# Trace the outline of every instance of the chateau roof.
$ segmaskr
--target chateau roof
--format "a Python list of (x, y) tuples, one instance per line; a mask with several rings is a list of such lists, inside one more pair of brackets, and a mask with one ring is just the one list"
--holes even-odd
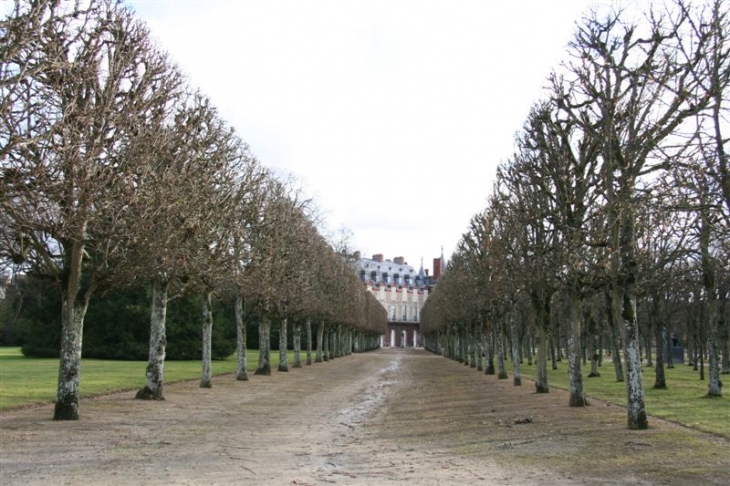
[(433, 285), (433, 279), (428, 277), (425, 273), (422, 266), (418, 273), (413, 266), (408, 265), (400, 256), (393, 260), (383, 260), (381, 255), (374, 255), (375, 258), (360, 258), (355, 261), (355, 268), (356, 272), (362, 281), (369, 281), (376, 285), (397, 285), (398, 287), (417, 288)]

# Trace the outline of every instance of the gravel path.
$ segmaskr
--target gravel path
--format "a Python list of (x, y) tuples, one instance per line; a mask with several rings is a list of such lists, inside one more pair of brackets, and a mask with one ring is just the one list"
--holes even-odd
[(187, 484), (315, 485), (416, 484), (432, 485), (645, 484), (730, 484), (730, 442), (652, 418), (649, 431), (631, 432), (625, 429), (625, 409), (593, 401), (593, 405), (582, 409), (567, 408), (567, 393), (556, 389), (545, 395), (537, 395), (528, 381), (522, 388), (421, 350), (384, 350), (354, 355), (267, 377), (253, 376), (249, 382), (238, 382), (233, 375), (215, 377), (212, 389), (199, 389), (197, 381), (166, 386), (164, 403), (135, 400), (133, 391), (81, 401), (81, 420), (74, 422), (52, 422), (52, 405), (0, 413), (0, 482), (1, 486), (48, 484), (138, 485)]

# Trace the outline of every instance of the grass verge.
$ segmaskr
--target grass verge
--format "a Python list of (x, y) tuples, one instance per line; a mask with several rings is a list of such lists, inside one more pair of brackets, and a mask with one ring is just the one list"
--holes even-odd
[[(730, 439), (730, 402), (726, 390), (722, 398), (707, 398), (707, 370), (705, 370), (705, 380), (699, 380), (699, 371), (693, 371), (692, 367), (685, 364), (675, 364), (674, 368), (665, 368), (667, 389), (654, 389), (655, 371), (653, 367), (643, 367), (642, 376), (645, 395), (645, 405), (648, 414), (718, 435)], [(582, 367), (584, 390), (589, 402), (591, 398), (626, 406), (627, 402), (627, 393), (624, 382), (617, 382), (612, 362), (604, 361), (603, 366), (599, 368), (600, 377), (587, 378), (590, 368), (590, 363)], [(550, 387), (568, 389), (569, 385), (567, 367), (567, 362), (558, 362), (558, 370), (551, 370), (548, 362), (548, 383)], [(523, 377), (534, 381), (536, 373), (536, 365), (528, 365), (524, 362), (521, 368)], [(722, 374), (721, 379), (730, 383), (730, 377)], [(512, 368), (507, 368), (511, 377)], [(524, 383), (529, 387), (533, 383)]]
[[(59, 363), (59, 359), (29, 358), (22, 355), (19, 347), (0, 347), (0, 410), (52, 402), (56, 398), (57, 380)], [(120, 391), (141, 389), (145, 383), (145, 371), (147, 363), (142, 361), (125, 361), (90, 359), (83, 359), (81, 371), (81, 397), (90, 397)], [(165, 361), (165, 383), (198, 379), (201, 375), (201, 361)], [(234, 373), (237, 367), (237, 361), (235, 355), (224, 360), (217, 360), (212, 363), (214, 375)], [(249, 350), (247, 355), (248, 369), (252, 374), (258, 364), (259, 350)], [(278, 351), (272, 351), (271, 356), (273, 373), (278, 366)], [(293, 363), (293, 352), (288, 352), (289, 364)], [(302, 360), (306, 356), (302, 352)]]

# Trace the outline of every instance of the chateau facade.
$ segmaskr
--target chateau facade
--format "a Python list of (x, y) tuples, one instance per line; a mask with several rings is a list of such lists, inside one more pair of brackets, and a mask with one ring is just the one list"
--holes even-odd
[(382, 254), (376, 254), (369, 258), (361, 258), (360, 253), (355, 251), (355, 270), (368, 291), (372, 293), (388, 313), (388, 333), (381, 337), (381, 347), (420, 347), (422, 342), (419, 330), (420, 314), (429, 294), (440, 274), (443, 264), (443, 256), (439, 259), (434, 259), (434, 273), (431, 277), (422, 265), (417, 271), (400, 257), (385, 260)]

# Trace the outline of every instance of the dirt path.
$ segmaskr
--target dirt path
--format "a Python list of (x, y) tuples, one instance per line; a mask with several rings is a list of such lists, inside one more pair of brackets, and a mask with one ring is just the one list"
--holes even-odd
[(0, 413), (0, 482), (1, 486), (47, 484), (166, 484), (214, 485), (221, 484), (289, 485), (350, 484), (500, 484), (730, 484), (730, 442), (652, 418), (649, 431), (631, 432), (625, 429), (625, 409), (598, 403), (584, 409), (569, 409), (566, 392), (554, 389), (549, 395), (535, 395), (531, 383), (519, 387), (423, 351), (386, 350), (356, 355), (269, 377), (253, 376), (250, 382), (237, 382), (233, 376), (215, 377), (213, 389), (199, 389), (196, 382), (167, 386), (165, 402), (135, 401), (131, 392), (82, 401), (82, 419), (76, 422), (53, 422), (51, 405)]

